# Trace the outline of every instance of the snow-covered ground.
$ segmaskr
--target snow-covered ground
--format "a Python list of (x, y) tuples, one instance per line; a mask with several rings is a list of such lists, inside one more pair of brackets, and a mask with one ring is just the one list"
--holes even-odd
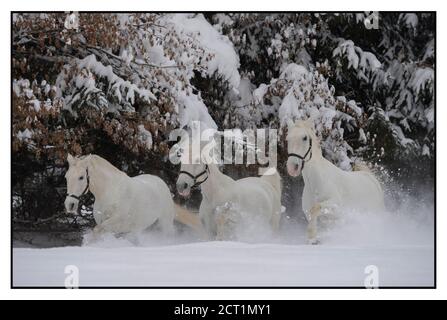
[(147, 247), (98, 248), (88, 247), (74, 247), (43, 249), (14, 249), (14, 268), (13, 281), (15, 286), (64, 286), (66, 265), (76, 265), (79, 269), (79, 285), (84, 286), (364, 286), (365, 266), (374, 265), (379, 268), (379, 286), (433, 286), (433, 246), (347, 246), (325, 245), (317, 246), (274, 244), (252, 244), (232, 242), (204, 242), (169, 246)]
[(321, 245), (313, 246), (305, 245), (305, 226), (297, 222), (283, 226), (281, 236), (275, 238), (261, 232), (244, 235), (246, 242), (200, 242), (187, 235), (178, 236), (176, 240), (161, 239), (155, 235), (147, 235), (136, 242), (109, 236), (96, 243), (87, 246), (44, 249), (28, 248), (14, 248), (13, 253), (13, 286), (63, 286), (66, 276), (64, 272), (67, 265), (74, 265), (79, 268), (79, 286), (358, 286), (364, 286), (366, 266), (375, 265), (379, 270), (379, 286), (434, 286), (434, 272), (433, 224), (397, 215), (356, 219), (323, 235)]

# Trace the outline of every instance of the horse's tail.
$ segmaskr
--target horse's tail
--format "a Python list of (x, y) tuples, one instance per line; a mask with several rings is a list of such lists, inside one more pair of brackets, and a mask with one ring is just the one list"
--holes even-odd
[(363, 171), (368, 172), (372, 174), (372, 172), (368, 165), (364, 162), (360, 161), (355, 161), (353, 165), (353, 171)]
[(361, 172), (365, 172), (369, 173), (370, 177), (371, 177), (373, 182), (376, 186), (381, 195), (381, 207), (384, 211), (385, 210), (385, 206), (383, 194), (383, 190), (380, 182), (377, 176), (377, 172), (375, 172), (375, 170), (370, 168), (365, 162), (361, 161), (355, 161), (353, 165), (353, 171)]
[[(278, 194), (280, 198), (281, 196), (282, 189), (281, 178), (276, 168), (270, 168), (265, 174), (260, 177), (270, 183)], [(273, 172), (269, 170), (274, 170), (274, 172)]]
[(190, 227), (194, 230), (201, 234), (205, 231), (204, 230), (201, 222), (197, 214), (195, 214), (187, 209), (175, 204), (175, 220), (181, 223)]
[(365, 172), (369, 173), (372, 178), (373, 176), (373, 179), (379, 190), (382, 192), (382, 189), (379, 181), (377, 178), (376, 174), (365, 162), (361, 161), (356, 161), (353, 165), (353, 171), (361, 172)]

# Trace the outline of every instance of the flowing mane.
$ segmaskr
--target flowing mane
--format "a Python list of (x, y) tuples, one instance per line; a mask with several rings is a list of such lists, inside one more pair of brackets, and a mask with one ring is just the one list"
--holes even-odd
[(107, 170), (119, 175), (123, 175), (127, 176), (127, 174), (114, 166), (108, 161), (98, 155), (94, 154), (90, 154), (79, 158), (80, 161), (88, 161), (94, 165), (96, 164), (100, 165), (100, 167)]

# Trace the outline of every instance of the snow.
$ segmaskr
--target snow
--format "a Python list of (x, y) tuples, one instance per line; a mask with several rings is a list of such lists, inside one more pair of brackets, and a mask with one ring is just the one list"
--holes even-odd
[(253, 96), (255, 103), (260, 104), (264, 103), (263, 102), (263, 99), (269, 88), (268, 85), (264, 84), (261, 84), (258, 88), (253, 91)]
[(375, 70), (381, 67), (381, 64), (377, 59), (374, 54), (373, 54), (369, 52), (364, 52), (362, 51), (360, 63), (360, 66), (364, 69), (368, 68), (372, 70)]
[(286, 66), (282, 72), (280, 76), (280, 79), (284, 79), (292, 81), (298, 81), (308, 74), (308, 73), (307, 69), (303, 66), (295, 64), (296, 63), (291, 63)]
[(148, 51), (147, 53), (149, 61), (156, 65), (165, 66), (173, 66), (175, 65), (175, 61), (168, 59), (165, 55), (164, 51), (163, 46), (159, 45), (149, 46), (148, 44)]
[(138, 127), (139, 137), (140, 141), (141, 141), (145, 144), (147, 149), (150, 150), (152, 147), (153, 143), (152, 134), (143, 126), (145, 125), (139, 125)]
[(32, 138), (33, 134), (34, 133), (27, 128), (26, 129), (22, 131), (20, 129), (17, 133), (17, 137), (20, 141), (24, 141), (29, 140)]
[(340, 56), (344, 53), (347, 57), (348, 61), (348, 69), (352, 67), (355, 69), (358, 69), (359, 59), (355, 51), (355, 47), (353, 42), (350, 40), (341, 43), (333, 52), (333, 56)]
[(360, 128), (359, 131), (359, 139), (358, 139), (362, 144), (366, 144), (367, 140), (367, 138), (363, 129), (364, 128)]
[(214, 19), (215, 23), (213, 26), (218, 32), (222, 33), (224, 27), (231, 26), (234, 24), (233, 20), (226, 14), (220, 13), (216, 13)]
[(430, 156), (430, 151), (429, 147), (425, 144), (424, 143), (422, 150), (422, 155), (426, 156)]
[(41, 104), (39, 100), (35, 99), (32, 99), (31, 101), (30, 99), (28, 103), (31, 104), (36, 112), (39, 112), (41, 108)]
[(286, 124), (288, 119), (292, 119), (299, 118), (305, 113), (297, 107), (299, 103), (294, 94), (292, 90), (284, 97), (284, 98), (278, 112), (278, 115), (281, 120), (282, 125)]
[(341, 39), (338, 47), (334, 49), (333, 53), (333, 57), (342, 56), (346, 57), (348, 61), (348, 69), (352, 67), (354, 70), (360, 69), (364, 71), (369, 70), (374, 71), (380, 68), (381, 64), (374, 54), (370, 52), (364, 51), (359, 47), (354, 45), (354, 42), (351, 40), (347, 40)]
[[(111, 86), (116, 87), (123, 91), (127, 90), (128, 94), (127, 95), (126, 100), (134, 104), (134, 97), (133, 92), (138, 93), (141, 97), (147, 101), (151, 99), (155, 100), (156, 98), (149, 90), (137, 87), (136, 85), (129, 82), (121, 78), (114, 74), (113, 69), (110, 65), (105, 67), (101, 62), (97, 61), (95, 55), (92, 54), (83, 59), (78, 61), (78, 67), (82, 69), (83, 68), (90, 70), (99, 76), (107, 79)], [(94, 87), (94, 81), (93, 83), (88, 83)]]
[(170, 240), (153, 232), (135, 239), (129, 240), (108, 235), (98, 242), (81, 247), (69, 247), (42, 249), (30, 248), (13, 248), (13, 286), (63, 286), (65, 277), (64, 271), (67, 264), (79, 267), (80, 286), (352, 286), (363, 287), (365, 277), (365, 268), (372, 265), (379, 269), (379, 286), (433, 286), (434, 272), (433, 221), (427, 219), (431, 209), (419, 202), (402, 206), (402, 213), (369, 215), (353, 214), (333, 229), (322, 231), (321, 244), (315, 246), (307, 245), (305, 239), (306, 230), (304, 224), (286, 218), (279, 236), (273, 236), (254, 226), (250, 231), (240, 235), (239, 241), (198, 241), (193, 234), (181, 234)]
[(207, 127), (203, 129), (211, 128), (218, 129), (216, 124), (208, 112), (208, 110), (202, 99), (201, 99), (196, 95), (191, 93), (189, 95), (184, 92), (179, 92), (178, 94), (177, 101), (179, 105), (179, 111), (178, 109), (180, 129), (193, 123), (191, 122), (198, 121)]
[[(433, 137), (435, 114), (433, 98), (435, 75), (433, 65), (435, 46), (429, 21), (422, 14), (401, 14), (394, 29), (384, 24), (380, 47), (364, 46), (374, 52), (367, 52), (350, 40), (336, 37), (349, 35), (349, 31), (332, 33), (329, 20), (313, 19), (322, 23), (317, 36), (317, 24), (307, 27), (307, 23), (288, 24), (289, 18), (278, 24), (272, 15), (264, 21), (253, 16), (253, 24), (242, 15), (216, 14), (212, 26), (202, 14), (160, 14), (154, 21), (160, 28), (128, 28), (140, 19), (130, 14), (118, 14), (120, 33), (128, 33), (130, 41), (120, 46), (119, 55), (115, 55), (110, 47), (99, 47), (109, 58), (101, 58), (100, 54), (80, 57), (64, 56), (69, 60), (54, 84), (54, 74), (44, 75), (47, 80), (14, 79), (12, 85), (14, 94), (24, 99), (32, 114), (25, 119), (29, 125), (46, 115), (44, 111), (58, 105), (50, 94), (53, 90), (69, 110), (85, 100), (88, 106), (109, 106), (108, 111), (130, 110), (129, 105), (143, 100), (148, 104), (138, 108), (142, 115), (151, 110), (147, 119), (183, 127), (199, 120), (202, 130), (217, 127), (201, 96), (205, 95), (193, 80), (195, 74), (226, 80), (224, 88), (217, 86), (215, 92), (205, 92), (214, 107), (224, 93), (228, 109), (221, 129), (227, 128), (229, 123), (237, 128), (264, 127), (277, 128), (295, 119), (313, 118), (326, 157), (342, 169), (351, 170), (352, 156), (361, 155), (362, 149), (353, 150), (347, 142), (357, 138), (362, 145), (370, 141), (369, 133), (360, 128), (362, 115), (373, 116), (362, 96), (373, 97), (371, 104), (388, 128), (392, 129), (395, 140), (408, 150), (418, 148), (418, 154), (428, 158), (435, 157)], [(313, 247), (305, 245), (305, 228), (299, 223), (278, 238), (245, 235), (239, 242), (194, 242), (180, 238), (170, 242), (150, 237), (137, 245), (124, 239), (106, 239), (92, 246), (44, 249), (14, 248), (14, 280), (17, 285), (63, 285), (63, 265), (75, 264), (81, 267), (81, 285), (362, 285), (365, 265), (376, 264), (381, 271), (382, 285), (433, 285), (433, 225), (421, 225), (397, 218), (380, 221), (374, 219), (342, 227), (337, 234), (326, 234), (322, 245)], [(29, 146), (40, 133), (31, 127), (17, 126), (14, 136)], [(147, 148), (156, 150), (151, 132), (139, 124), (137, 131), (138, 138)], [(334, 72), (336, 76), (330, 81), (349, 97), (334, 97), (335, 90), (325, 78)], [(418, 35), (395, 40), (391, 34), (398, 31)], [(372, 89), (380, 95), (359, 94), (358, 88)], [(26, 47), (28, 42), (25, 30), (17, 44)], [(270, 56), (264, 68), (255, 68), (265, 55)], [(421, 38), (420, 53), (409, 50)], [(320, 62), (316, 61), (311, 47), (322, 53)], [(257, 89), (259, 69), (266, 77)], [(380, 146), (377, 151), (381, 156), (392, 151)], [(366, 14), (355, 14), (357, 21), (363, 23)], [(26, 16), (14, 15), (13, 20), (27, 21)], [(156, 119), (157, 111), (164, 112), (163, 120)], [(246, 64), (240, 68), (239, 55)], [(354, 85), (352, 93), (343, 89)], [(425, 31), (431, 40), (423, 41)], [(154, 136), (167, 136), (161, 131)], [(30, 64), (25, 58), (19, 63)], [(50, 144), (43, 149), (58, 147)]]
[(434, 70), (431, 68), (417, 68), (410, 81), (410, 84), (413, 89), (416, 93), (418, 93), (423, 89), (426, 87), (427, 83), (435, 81), (434, 80)]
[(425, 52), (423, 58), (423, 60), (426, 60), (430, 58), (433, 58), (435, 55), (434, 41), (432, 38), (427, 44), (425, 48)]
[(434, 121), (434, 110), (433, 106), (431, 107), (426, 110), (425, 109), (425, 114), (426, 118), (429, 123), (433, 123)]
[(414, 30), (417, 26), (419, 21), (417, 15), (413, 13), (412, 13), (401, 14), (401, 18), (407, 26), (413, 28)]
[(30, 81), (27, 79), (20, 79), (18, 80), (14, 79), (12, 85), (14, 93), (18, 96), (21, 96), (23, 93), (28, 99), (32, 99), (34, 96), (33, 92), (30, 88), (29, 90), (30, 85)]
[(236, 88), (239, 86), (240, 76), (238, 71), (239, 65), (239, 59), (232, 43), (228, 38), (228, 37), (221, 34), (210, 24), (207, 21), (202, 14), (175, 14), (170, 16), (170, 21), (175, 25), (177, 32), (195, 36), (200, 43), (202, 47), (206, 49), (215, 56), (207, 62), (207, 72), (211, 75), (216, 72), (223, 76), (229, 82), (232, 87)]
[(347, 106), (351, 109), (359, 116), (363, 115), (362, 114), (362, 110), (361, 108), (357, 106), (356, 102), (353, 100), (351, 100), (347, 102)]
[(412, 139), (406, 138), (404, 134), (402, 129), (398, 126), (394, 124), (391, 124), (391, 126), (393, 130), (393, 134), (394, 134), (398, 137), (398, 141), (404, 146), (408, 144), (413, 144), (414, 142)]
[[(298, 119), (312, 119), (318, 136), (323, 136), (322, 145), (324, 151), (335, 164), (343, 169), (350, 169), (350, 159), (347, 152), (353, 153), (352, 148), (344, 140), (344, 128), (350, 132), (357, 130), (356, 119), (361, 117), (363, 113), (362, 107), (357, 105), (356, 101), (352, 100), (347, 101), (346, 97), (338, 97), (334, 96), (335, 91), (334, 87), (330, 86), (327, 79), (315, 69), (309, 70), (302, 65), (291, 63), (282, 65), (279, 78), (271, 80), (269, 85), (263, 84), (253, 91), (251, 105), (260, 113), (248, 112), (250, 119), (244, 119), (253, 121), (255, 125), (261, 125), (259, 114), (263, 112), (263, 119), (269, 113), (278, 118), (280, 127), (284, 127), (288, 124)], [(343, 111), (350, 108), (357, 117)], [(327, 137), (328, 132), (331, 137)]]
[(238, 107), (242, 107), (250, 104), (251, 101), (254, 96), (253, 92), (255, 87), (254, 84), (252, 84), (250, 80), (246, 78), (242, 78), (240, 82), (240, 84), (237, 90), (232, 90), (232, 92), (236, 94), (236, 97), (230, 97), (230, 98), (234, 104)]
[(319, 246), (272, 244), (251, 244), (232, 242), (206, 242), (179, 245), (140, 248), (134, 247), (110, 248), (73, 247), (44, 249), (32, 249), (26, 248), (13, 250), (14, 267), (13, 280), (14, 286), (63, 286), (65, 277), (64, 270), (67, 265), (74, 265), (79, 268), (80, 286), (357, 286), (362, 287), (365, 279), (364, 269), (371, 264), (379, 268), (379, 282), (381, 286), (433, 286), (433, 248), (429, 246), (393, 246)]

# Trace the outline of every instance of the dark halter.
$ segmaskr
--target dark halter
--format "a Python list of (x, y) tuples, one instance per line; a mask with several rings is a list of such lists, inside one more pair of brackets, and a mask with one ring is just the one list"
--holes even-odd
[(67, 197), (71, 197), (78, 200), (79, 201), (82, 196), (86, 194), (89, 190), (89, 184), (90, 180), (89, 177), (88, 168), (86, 168), (86, 174), (87, 184), (84, 190), (81, 194), (77, 196), (72, 194), (68, 194)]
[[(185, 174), (190, 177), (193, 180), (194, 184), (190, 187), (193, 188), (198, 187), (208, 179), (208, 175), (209, 169), (207, 164), (204, 171), (195, 176), (190, 173), (186, 171), (180, 171), (179, 174)], [(205, 179), (202, 180), (198, 182), (198, 178), (199, 178), (205, 174), (207, 174), (205, 178)]]
[[(301, 169), (301, 171), (304, 167), (305, 162), (310, 161), (312, 157), (312, 140), (309, 136), (309, 147), (307, 151), (304, 156), (301, 156), (295, 153), (289, 153), (288, 156), (291, 157), (296, 157), (302, 160), (302, 164)], [(307, 161), (305, 160), (310, 153), (310, 156), (308, 160)]]

